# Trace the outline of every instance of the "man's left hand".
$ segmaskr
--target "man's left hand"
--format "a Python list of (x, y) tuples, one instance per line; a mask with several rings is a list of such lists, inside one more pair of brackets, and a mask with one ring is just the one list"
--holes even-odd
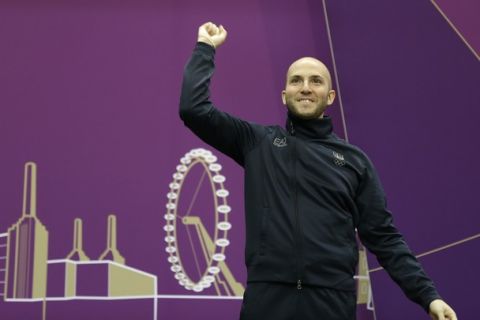
[(429, 306), (429, 314), (433, 320), (457, 320), (457, 317), (453, 309), (447, 304), (442, 300), (438, 299), (436, 299), (431, 302)]

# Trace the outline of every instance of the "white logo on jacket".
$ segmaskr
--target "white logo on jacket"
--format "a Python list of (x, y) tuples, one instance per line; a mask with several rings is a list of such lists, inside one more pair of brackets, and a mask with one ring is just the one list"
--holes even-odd
[(334, 159), (333, 159), (335, 164), (338, 166), (344, 166), (346, 163), (343, 155), (334, 151), (332, 151)]
[(287, 145), (287, 141), (286, 137), (280, 138), (276, 137), (273, 142), (273, 146), (274, 145), (278, 147), (286, 147)]

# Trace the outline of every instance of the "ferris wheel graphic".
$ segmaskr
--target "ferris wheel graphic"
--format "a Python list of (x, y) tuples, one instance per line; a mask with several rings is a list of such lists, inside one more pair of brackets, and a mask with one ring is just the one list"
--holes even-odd
[(167, 259), (171, 266), (170, 268), (179, 284), (187, 290), (196, 292), (200, 292), (213, 287), (218, 296), (243, 296), (244, 286), (236, 280), (225, 262), (226, 258), (225, 251), (229, 244), (228, 233), (232, 226), (228, 219), (231, 209), (227, 202), (229, 194), (224, 185), (226, 178), (221, 173), (222, 166), (217, 161), (217, 157), (210, 151), (198, 147), (186, 153), (180, 160), (173, 175), (173, 180), (169, 185), (170, 189), (167, 196), (166, 212), (164, 216), (166, 224), (164, 225)]

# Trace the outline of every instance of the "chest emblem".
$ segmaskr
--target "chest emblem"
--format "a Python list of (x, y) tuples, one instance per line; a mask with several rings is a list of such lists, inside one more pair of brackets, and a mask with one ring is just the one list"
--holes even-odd
[(287, 139), (286, 137), (280, 138), (276, 137), (273, 142), (273, 145), (277, 147), (286, 147), (287, 145)]
[(346, 163), (343, 155), (334, 151), (332, 151), (333, 155), (333, 159), (334, 163), (338, 166), (344, 166)]

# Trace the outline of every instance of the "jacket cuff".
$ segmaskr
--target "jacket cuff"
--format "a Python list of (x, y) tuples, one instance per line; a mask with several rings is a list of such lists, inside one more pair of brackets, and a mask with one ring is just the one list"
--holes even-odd
[(215, 48), (208, 44), (199, 41), (199, 42), (196, 43), (195, 50), (196, 51), (213, 57), (215, 54)]
[(422, 299), (421, 305), (426, 312), (429, 313), (429, 307), (432, 301), (433, 301), (438, 299), (443, 300), (436, 291), (424, 297), (426, 298)]

